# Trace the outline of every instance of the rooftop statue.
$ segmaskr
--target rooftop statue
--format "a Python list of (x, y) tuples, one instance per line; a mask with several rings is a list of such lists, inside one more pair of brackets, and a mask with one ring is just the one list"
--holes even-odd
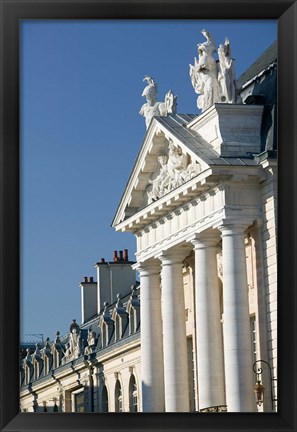
[(198, 49), (198, 61), (195, 56), (194, 65), (190, 65), (190, 76), (193, 87), (198, 96), (197, 101), (197, 106), (203, 112), (215, 103), (235, 103), (235, 80), (234, 61), (231, 57), (231, 52), (229, 40), (226, 37), (224, 45), (221, 44), (218, 49), (219, 62), (215, 60), (214, 55), (216, 48), (214, 41), (210, 33), (206, 30), (201, 31), (206, 41), (197, 45)]
[(176, 102), (177, 96), (174, 96), (170, 89), (167, 93), (164, 102), (157, 102), (157, 85), (152, 77), (147, 76), (142, 80), (147, 82), (148, 84), (143, 91), (142, 94), (146, 99), (146, 103), (141, 107), (139, 114), (145, 117), (146, 127), (147, 129), (152, 119), (155, 116), (166, 116), (169, 114), (176, 114)]
[(218, 78), (220, 85), (222, 95), (220, 99), (227, 98), (223, 102), (230, 103), (236, 103), (235, 78), (235, 68), (234, 59), (231, 58), (231, 52), (230, 43), (228, 39), (229, 38), (225, 38), (225, 43), (219, 45), (218, 51), (219, 63), (219, 69)]

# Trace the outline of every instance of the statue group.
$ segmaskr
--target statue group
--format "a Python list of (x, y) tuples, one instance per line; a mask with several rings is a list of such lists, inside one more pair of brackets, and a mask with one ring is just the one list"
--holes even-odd
[[(198, 60), (195, 56), (194, 65), (190, 65), (190, 76), (193, 87), (198, 96), (197, 101), (197, 107), (203, 112), (215, 103), (237, 103), (235, 72), (235, 62), (231, 55), (230, 41), (226, 37), (224, 44), (220, 44), (217, 50), (211, 34), (206, 30), (200, 31), (206, 40), (198, 45)], [(170, 114), (176, 115), (176, 97), (170, 89), (166, 94), (164, 102), (157, 102), (157, 85), (153, 78), (146, 75), (143, 81), (147, 81), (147, 84), (141, 95), (146, 98), (146, 102), (141, 108), (139, 114), (145, 117), (146, 127), (147, 129), (151, 121), (154, 116), (166, 116)], [(213, 57), (216, 52), (218, 53), (218, 61)]]
[(236, 103), (235, 67), (234, 59), (232, 59), (229, 39), (226, 37), (224, 44), (220, 44), (217, 51), (219, 60), (215, 61), (214, 54), (216, 51), (216, 46), (210, 33), (206, 30), (201, 31), (206, 41), (197, 45), (198, 49), (198, 59), (194, 58), (194, 65), (190, 65), (190, 76), (193, 87), (198, 96), (197, 101), (197, 107), (203, 111), (215, 103)]

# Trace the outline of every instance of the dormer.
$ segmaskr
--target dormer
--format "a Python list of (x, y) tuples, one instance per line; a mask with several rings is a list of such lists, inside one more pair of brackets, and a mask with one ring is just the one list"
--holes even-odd
[(120, 340), (123, 336), (127, 328), (129, 320), (128, 314), (123, 305), (120, 294), (117, 294), (117, 302), (112, 312), (112, 318), (115, 324), (114, 340), (116, 341)]
[(126, 309), (129, 316), (129, 334), (132, 334), (139, 330), (140, 324), (140, 304), (138, 296), (136, 284), (131, 287), (132, 292), (126, 306)]
[(64, 356), (64, 347), (60, 339), (60, 332), (58, 331), (57, 330), (55, 340), (52, 346), (52, 349), (54, 368), (58, 368), (61, 364), (62, 363), (62, 359)]
[(104, 348), (109, 345), (110, 342), (112, 338), (114, 331), (114, 322), (109, 313), (108, 306), (108, 302), (104, 302), (104, 310), (99, 320), (99, 325), (101, 333), (101, 347)]
[(34, 379), (38, 379), (41, 376), (43, 372), (44, 362), (41, 356), (38, 343), (36, 343), (36, 348), (32, 356), (34, 369)]

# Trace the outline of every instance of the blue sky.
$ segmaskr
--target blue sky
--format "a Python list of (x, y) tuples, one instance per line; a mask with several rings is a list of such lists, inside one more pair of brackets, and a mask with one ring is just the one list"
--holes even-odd
[(141, 94), (145, 86), (143, 79), (145, 75), (153, 76), (158, 85), (158, 100), (163, 100), (166, 92), (170, 89), (178, 96), (177, 112), (182, 113), (198, 113), (195, 94), (189, 78), (189, 65), (197, 54), (197, 43), (205, 40), (200, 32), (204, 28), (210, 31), (217, 45), (224, 42), (225, 36), (229, 37), (233, 56), (236, 60), (236, 70), (238, 78), (277, 37), (276, 21), (205, 21), (201, 20), (117, 21), (29, 21), (21, 23), (21, 241), (21, 340), (37, 339), (30, 334), (42, 334), (53, 339), (56, 331), (66, 333), (73, 318), (81, 323), (80, 292), (79, 284), (85, 276), (96, 276), (94, 265), (101, 257), (111, 261), (114, 250), (129, 249), (129, 258), (134, 260), (135, 242), (132, 234), (115, 232), (111, 224), (145, 133), (145, 119), (139, 115), (140, 107), (145, 101)]

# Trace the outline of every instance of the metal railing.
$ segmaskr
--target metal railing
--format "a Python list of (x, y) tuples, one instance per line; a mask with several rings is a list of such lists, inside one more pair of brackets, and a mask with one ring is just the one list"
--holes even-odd
[(218, 412), (222, 413), (226, 413), (227, 411), (227, 406), (225, 405), (221, 405), (217, 406), (213, 406), (201, 409), (199, 412), (204, 413), (218, 413)]

